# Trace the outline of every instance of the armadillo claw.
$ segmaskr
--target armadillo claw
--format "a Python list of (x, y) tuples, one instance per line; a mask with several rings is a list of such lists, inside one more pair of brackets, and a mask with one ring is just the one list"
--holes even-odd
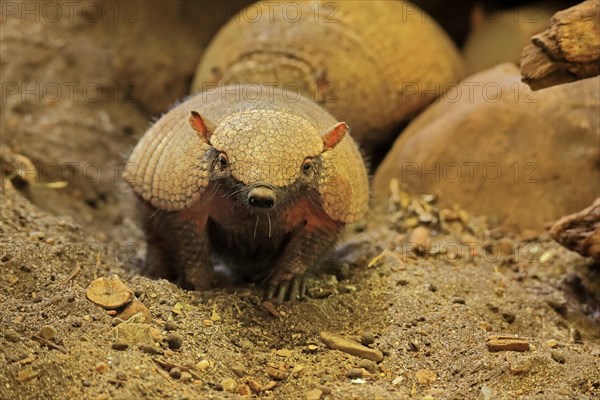
[(286, 281), (281, 282), (278, 284), (270, 284), (266, 291), (266, 300), (274, 300), (276, 304), (282, 304), (286, 299), (293, 302), (305, 298), (306, 290), (306, 278), (299, 276)]

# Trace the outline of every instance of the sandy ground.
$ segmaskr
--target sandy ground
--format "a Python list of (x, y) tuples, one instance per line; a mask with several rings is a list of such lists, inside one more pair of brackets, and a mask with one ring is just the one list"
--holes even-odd
[[(411, 211), (395, 205), (390, 212), (370, 215), (370, 223), (350, 233), (333, 258), (316, 273), (308, 300), (267, 308), (263, 305), (260, 287), (238, 286), (203, 293), (184, 291), (166, 280), (151, 280), (139, 274), (145, 249), (141, 232), (120, 208), (111, 212), (123, 216), (111, 224), (80, 223), (67, 216), (53, 216), (31, 204), (6, 181), (2, 190), (1, 229), (0, 399), (80, 398), (85, 399), (169, 398), (176, 399), (249, 397), (283, 399), (595, 399), (600, 395), (600, 341), (598, 297), (599, 267), (557, 245), (544, 234), (518, 238), (486, 227), (483, 219), (461, 214), (462, 220), (435, 223), (439, 213), (433, 204), (434, 225), (429, 224), (430, 249), (418, 256), (407, 243), (417, 221)], [(150, 324), (126, 322), (137, 333), (125, 350), (115, 326), (118, 320), (86, 298), (86, 289), (94, 278), (116, 274), (150, 310)], [(379, 363), (327, 347), (320, 339), (320, 332), (331, 332), (384, 353)], [(519, 337), (528, 343), (529, 351), (489, 351), (488, 342), (492, 335)]]

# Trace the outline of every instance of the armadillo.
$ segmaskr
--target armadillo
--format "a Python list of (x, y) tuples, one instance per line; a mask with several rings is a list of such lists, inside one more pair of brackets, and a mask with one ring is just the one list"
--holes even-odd
[(345, 225), (360, 220), (368, 209), (369, 196), (367, 171), (359, 149), (349, 134), (348, 124), (337, 120), (313, 101), (262, 85), (236, 85), (212, 89), (195, 95), (163, 115), (143, 136), (132, 152), (125, 178), (143, 205), (143, 217), (148, 243), (147, 267), (150, 274), (167, 276), (185, 287), (203, 291), (220, 283), (213, 266), (217, 259), (244, 280), (262, 282), (266, 285), (266, 297), (280, 301), (302, 298), (305, 290), (305, 273), (324, 259), (339, 239)]

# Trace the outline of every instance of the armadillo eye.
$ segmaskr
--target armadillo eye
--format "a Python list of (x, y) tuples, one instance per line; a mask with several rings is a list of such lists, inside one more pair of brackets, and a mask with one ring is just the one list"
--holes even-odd
[(304, 161), (301, 168), (304, 173), (308, 173), (312, 168), (314, 163), (314, 161), (312, 157), (307, 157)]
[(222, 152), (217, 155), (217, 161), (219, 166), (221, 170), (224, 170), (228, 165), (228, 158), (226, 154)]

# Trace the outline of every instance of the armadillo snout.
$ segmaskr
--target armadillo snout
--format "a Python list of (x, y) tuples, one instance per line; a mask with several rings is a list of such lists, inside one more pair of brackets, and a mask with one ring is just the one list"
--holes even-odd
[(275, 193), (271, 188), (264, 186), (257, 186), (250, 190), (247, 200), (249, 205), (252, 207), (268, 209), (274, 207), (276, 198)]

